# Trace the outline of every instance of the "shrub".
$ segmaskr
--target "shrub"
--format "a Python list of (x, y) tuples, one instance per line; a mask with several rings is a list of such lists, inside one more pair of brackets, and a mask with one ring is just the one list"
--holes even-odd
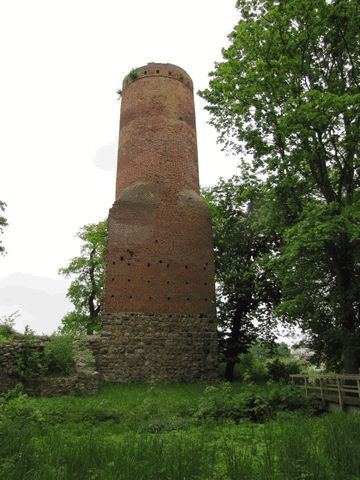
[(204, 393), (199, 399), (197, 408), (194, 413), (196, 418), (203, 419), (214, 419), (227, 418), (235, 420), (238, 420), (247, 416), (247, 404), (249, 400), (249, 396), (247, 392), (240, 394), (234, 395), (231, 384), (224, 382), (217, 386), (210, 386), (206, 387)]
[(247, 382), (253, 382), (258, 383), (265, 382), (268, 378), (268, 373), (267, 368), (264, 362), (250, 353), (245, 354), (241, 354), (239, 357), (239, 362), (237, 370), (240, 376), (242, 381)]
[(26, 396), (24, 393), (24, 387), (21, 383), (17, 383), (14, 388), (9, 389), (6, 391), (0, 394), (0, 406), (9, 401), (19, 397)]
[(128, 75), (131, 80), (136, 80), (138, 77), (138, 71), (134, 68), (132, 69), (131, 70)]
[(320, 400), (310, 398), (306, 398), (304, 393), (297, 387), (290, 385), (270, 385), (266, 389), (248, 386), (243, 388), (243, 391), (239, 393), (234, 393), (231, 384), (227, 383), (223, 383), (218, 386), (211, 386), (207, 387), (199, 401), (194, 414), (199, 420), (210, 419), (216, 420), (225, 418), (237, 421), (244, 419), (249, 419), (256, 422), (261, 422), (273, 417), (279, 412), (289, 412), (300, 411), (307, 414), (315, 414), (321, 411), (321, 404)]
[(53, 335), (50, 341), (46, 345), (44, 351), (47, 374), (51, 375), (67, 375), (71, 374), (74, 368), (73, 345), (73, 337), (66, 335)]
[(35, 340), (34, 332), (26, 325), (21, 344), (22, 347), (17, 358), (15, 369), (15, 373), (22, 381), (26, 381), (28, 379), (38, 378), (44, 374), (46, 369), (44, 355), (43, 351), (38, 350), (34, 345), (34, 338)]
[(2, 338), (6, 339), (14, 335), (14, 331), (12, 327), (10, 325), (4, 324), (0, 324), (0, 338)]
[(16, 333), (14, 327), (14, 326), (16, 319), (19, 315), (18, 311), (14, 312), (9, 315), (5, 315), (1, 317), (0, 318), (0, 343), (2, 343), (11, 340), (13, 336), (14, 337)]
[(270, 379), (276, 382), (289, 382), (291, 374), (296, 374), (300, 373), (300, 366), (298, 362), (294, 361), (288, 362), (286, 363), (277, 358), (276, 358), (267, 362), (266, 366), (268, 371), (268, 375)]
[(31, 424), (42, 424), (44, 419), (39, 409), (30, 401), (28, 396), (24, 392), (24, 388), (22, 384), (18, 384), (13, 388), (8, 390), (0, 395), (0, 437), (6, 438), (8, 436), (4, 433), (3, 428), (9, 428), (13, 435), (14, 430), (20, 430), (20, 435), (24, 428), (25, 427), (30, 427)]

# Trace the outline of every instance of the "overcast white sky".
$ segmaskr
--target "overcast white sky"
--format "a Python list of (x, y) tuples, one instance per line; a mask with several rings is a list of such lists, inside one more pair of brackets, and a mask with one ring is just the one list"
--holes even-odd
[[(0, 98), (1, 158), (0, 199), (7, 202), (6, 216), (9, 223), (3, 238), (8, 254), (0, 260), (0, 279), (18, 271), (58, 279), (57, 270), (68, 263), (69, 258), (78, 253), (78, 244), (74, 237), (80, 226), (105, 218), (114, 199), (115, 181), (115, 156), (119, 119), (119, 104), (116, 93), (129, 69), (152, 61), (174, 63), (184, 68), (194, 80), (195, 90), (206, 87), (214, 61), (221, 59), (221, 48), (227, 44), (227, 35), (238, 21), (235, 0), (139, 0), (135, 1), (107, 0), (15, 0), (0, 2), (0, 35), (1, 53)], [(214, 184), (220, 175), (227, 177), (235, 171), (236, 159), (227, 158), (216, 144), (216, 132), (208, 124), (201, 99), (196, 98), (196, 107), (201, 185)]]
[[(135, 1), (109, 0), (5, 0), (0, 3), (0, 166), (0, 199), (7, 203), (6, 216), (10, 225), (5, 229), (3, 241), (8, 253), (0, 259), (0, 315), (19, 309), (22, 315), (17, 325), (20, 329), (27, 323), (37, 331), (51, 332), (58, 325), (63, 314), (72, 308), (65, 298), (67, 284), (59, 281), (58, 268), (67, 265), (70, 258), (78, 254), (80, 243), (73, 237), (82, 225), (99, 221), (106, 217), (114, 200), (116, 152), (118, 135), (120, 106), (116, 93), (129, 69), (154, 61), (179, 65), (193, 77), (195, 91), (208, 86), (208, 74), (216, 60), (221, 60), (221, 48), (227, 45), (227, 38), (238, 18), (234, 0), (139, 0)], [(200, 175), (201, 185), (213, 185), (220, 176), (228, 177), (236, 171), (237, 159), (227, 157), (216, 143), (216, 131), (207, 123), (208, 115), (203, 109), (204, 102), (196, 96), (196, 106)], [(56, 284), (39, 277), (58, 280)]]

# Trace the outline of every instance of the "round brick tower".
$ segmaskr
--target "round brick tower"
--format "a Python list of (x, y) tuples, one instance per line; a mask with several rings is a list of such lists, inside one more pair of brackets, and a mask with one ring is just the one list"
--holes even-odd
[(109, 213), (109, 230), (106, 263), (103, 328), (109, 347), (103, 349), (100, 368), (106, 379), (125, 382), (159, 381), (172, 382), (208, 381), (214, 378), (217, 358), (213, 254), (210, 211), (199, 193), (199, 185), (195, 117), (192, 80), (184, 70), (171, 64), (151, 63), (131, 71), (123, 81), (115, 203)]

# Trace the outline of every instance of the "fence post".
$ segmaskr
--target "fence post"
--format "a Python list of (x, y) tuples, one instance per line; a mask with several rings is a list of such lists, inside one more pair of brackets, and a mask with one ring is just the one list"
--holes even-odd
[(320, 377), (320, 386), (321, 396), (322, 402), (324, 405), (325, 401), (325, 398), (323, 384), (323, 379), (324, 378)]
[(343, 411), (344, 409), (343, 401), (342, 388), (342, 383), (340, 378), (338, 376), (337, 379), (337, 383), (338, 395), (340, 410)]

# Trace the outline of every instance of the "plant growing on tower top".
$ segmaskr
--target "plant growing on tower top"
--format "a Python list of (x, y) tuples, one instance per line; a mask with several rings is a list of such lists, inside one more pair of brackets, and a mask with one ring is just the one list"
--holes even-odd
[(132, 69), (131, 69), (128, 75), (130, 79), (134, 81), (135, 80), (138, 78), (138, 71), (134, 68)]

